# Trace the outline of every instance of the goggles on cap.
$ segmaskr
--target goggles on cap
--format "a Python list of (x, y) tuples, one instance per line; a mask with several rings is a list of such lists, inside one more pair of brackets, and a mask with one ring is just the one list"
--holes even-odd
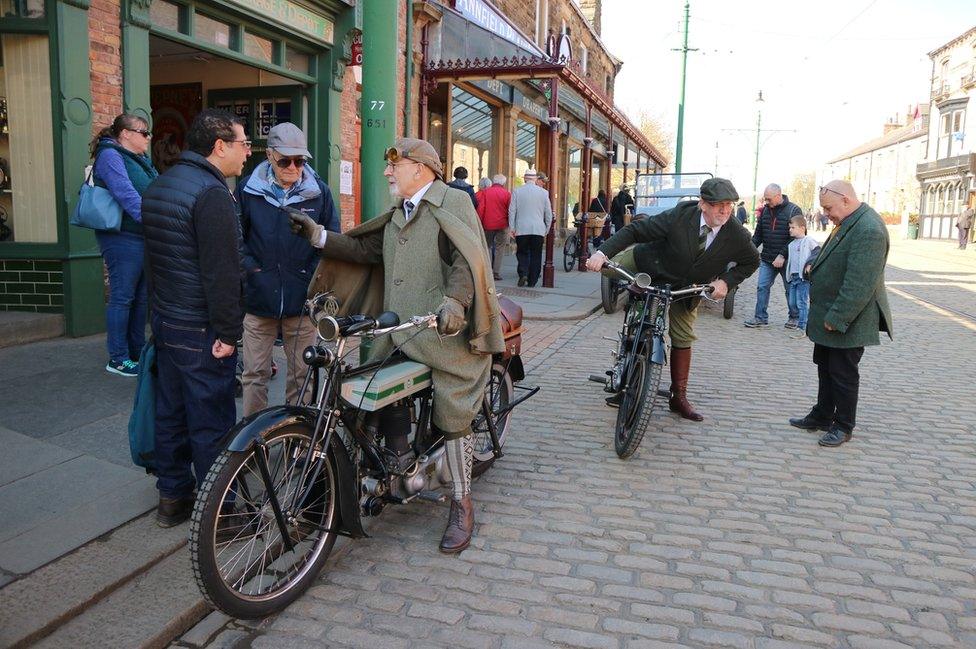
[(394, 146), (387, 149), (384, 154), (384, 159), (391, 164), (395, 164), (401, 160), (406, 159), (409, 152), (402, 151), (399, 147)]

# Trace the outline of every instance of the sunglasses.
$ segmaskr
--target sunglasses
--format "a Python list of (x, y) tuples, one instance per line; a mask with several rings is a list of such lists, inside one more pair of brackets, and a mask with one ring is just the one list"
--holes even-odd
[(151, 131), (144, 129), (127, 129), (125, 130), (129, 130), (132, 132), (137, 133), (147, 138), (153, 137)]
[(288, 157), (279, 157), (274, 160), (276, 166), (280, 169), (287, 169), (294, 163), (295, 168), (301, 170), (305, 165), (307, 160), (303, 157), (296, 157), (292, 158)]

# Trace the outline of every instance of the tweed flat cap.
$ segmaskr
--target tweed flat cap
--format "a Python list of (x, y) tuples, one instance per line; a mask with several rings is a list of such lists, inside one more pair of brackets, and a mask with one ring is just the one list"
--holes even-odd
[(443, 180), (443, 165), (436, 151), (432, 145), (424, 140), (412, 138), (398, 138), (393, 146), (386, 151), (385, 159), (391, 163), (396, 163), (399, 159), (404, 158), (421, 163), (433, 170), (438, 179)]
[(704, 200), (711, 203), (730, 201), (737, 201), (739, 196), (734, 186), (729, 180), (721, 178), (709, 178), (702, 183), (700, 190), (700, 197)]

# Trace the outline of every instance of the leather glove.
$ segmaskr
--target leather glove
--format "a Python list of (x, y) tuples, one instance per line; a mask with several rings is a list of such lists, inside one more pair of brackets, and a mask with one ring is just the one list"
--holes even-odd
[(317, 245), (321, 239), (321, 235), (324, 227), (316, 222), (304, 212), (293, 208), (285, 208), (289, 218), (292, 231), (297, 235), (304, 236), (312, 245)]
[(455, 299), (450, 297), (446, 297), (438, 310), (437, 317), (437, 326), (438, 332), (442, 335), (448, 336), (456, 334), (462, 330), (466, 324), (465, 317), (465, 307)]

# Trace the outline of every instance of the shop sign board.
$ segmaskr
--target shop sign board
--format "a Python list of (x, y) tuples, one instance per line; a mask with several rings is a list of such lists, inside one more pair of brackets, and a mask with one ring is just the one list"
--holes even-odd
[(334, 23), (327, 17), (289, 0), (228, 0), (232, 3), (272, 20), (284, 27), (293, 30), (310, 37), (314, 40), (331, 45), (334, 41)]
[(516, 89), (513, 104), (517, 107), (524, 113), (538, 120), (544, 124), (548, 124), (549, 115), (549, 111), (547, 107), (537, 103)]
[(514, 90), (511, 85), (495, 79), (473, 80), (468, 83), (509, 104), (512, 103), (513, 92)]
[(363, 57), (362, 34), (363, 33), (359, 32), (353, 37), (351, 48), (351, 60), (350, 65), (356, 66), (363, 64)]
[(531, 52), (542, 53), (539, 49), (520, 34), (502, 14), (482, 0), (455, 0), (454, 9), (467, 19), (472, 22), (508, 41)]

